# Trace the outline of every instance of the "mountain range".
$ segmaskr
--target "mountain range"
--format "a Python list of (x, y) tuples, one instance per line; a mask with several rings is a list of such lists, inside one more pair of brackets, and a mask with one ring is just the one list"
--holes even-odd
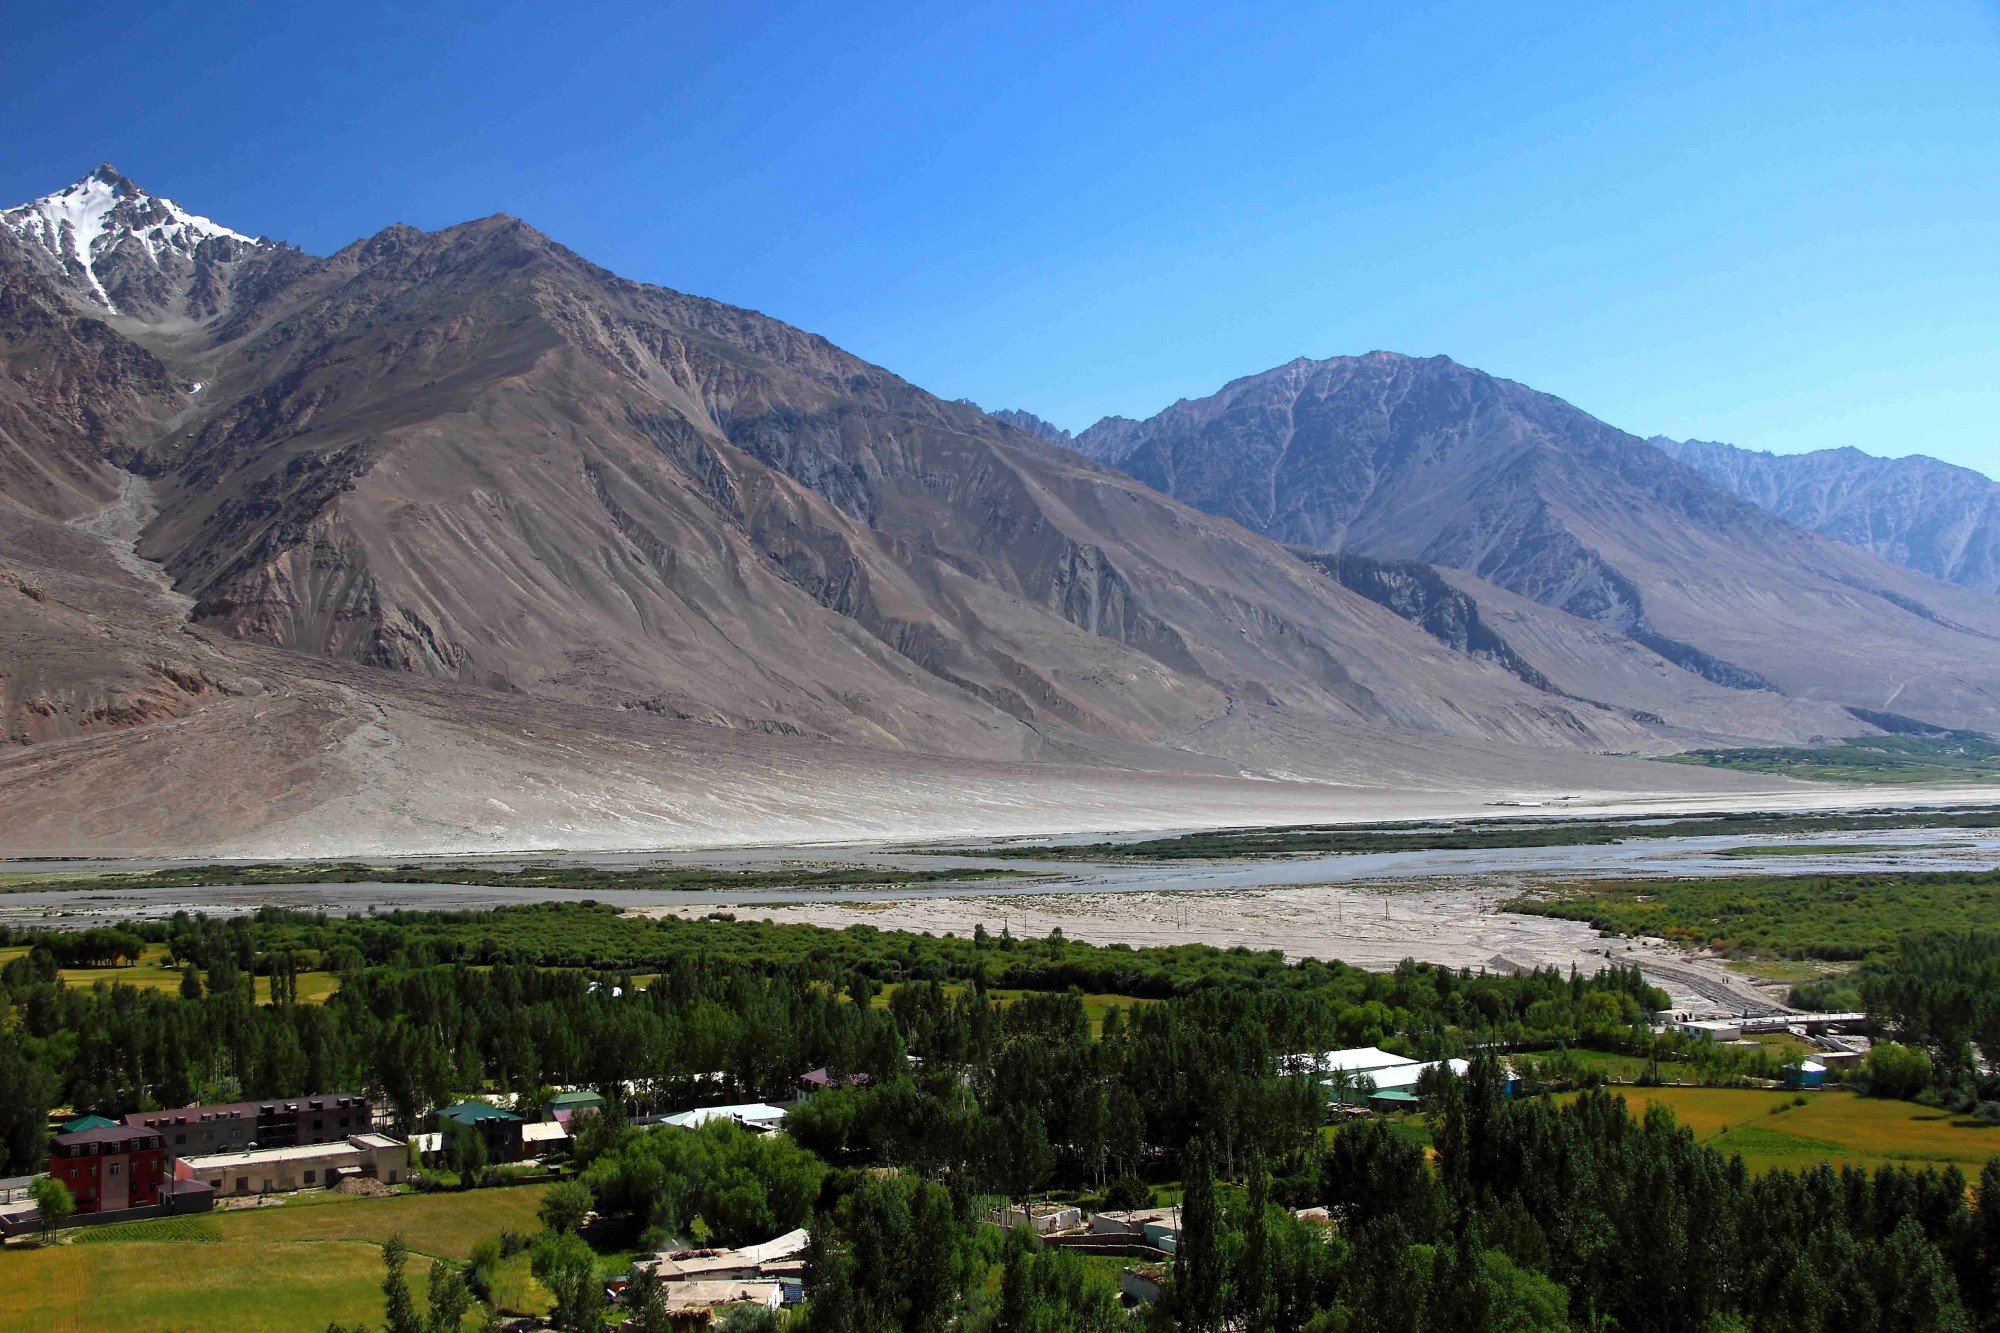
[[(2000, 607), (1990, 595), (1925, 577), (1778, 517), (1686, 464), (1554, 397), (1443, 359), (1376, 354), (1298, 362), (1232, 382), (1211, 397), (1177, 403), (1145, 422), (1110, 417), (1077, 436), (1076, 448), (1177, 498), (1305, 551), (1429, 565), (1473, 600), (1506, 609), (1523, 637), (1574, 636), (1586, 623), (1716, 686), (1742, 694), (1829, 702), (1942, 726), (1991, 730), (2000, 720), (2000, 680), (1994, 650)], [(1548, 679), (1585, 697), (1676, 716), (1608, 676), (1602, 650), (1568, 660), (1543, 648)]]
[(1991, 592), (2000, 590), (2000, 484), (1978, 472), (1925, 456), (1877, 457), (1850, 447), (1780, 455), (1712, 442), (1653, 437), (1649, 443), (1739, 495), (1787, 521), (1860, 548), (1889, 561), (1950, 582)]
[(394, 225), (326, 257), (231, 230), (100, 168), (66, 190), (0, 214), (0, 718), (0, 844), (12, 849), (403, 850), (652, 843), (1329, 817), (1393, 791), (1409, 810), (1572, 790), (1730, 792), (1768, 783), (1621, 758), (1731, 740), (1783, 741), (1870, 731), (1869, 709), (1960, 727), (2000, 723), (2000, 614), (1983, 595), (1929, 580), (1790, 525), (1557, 400), (1442, 362), (1377, 356), (1286, 367), (1144, 422), (1106, 422), (1070, 442), (1036, 419), (943, 401), (815, 336), (755, 312), (621, 279), (506, 215), (430, 232)]

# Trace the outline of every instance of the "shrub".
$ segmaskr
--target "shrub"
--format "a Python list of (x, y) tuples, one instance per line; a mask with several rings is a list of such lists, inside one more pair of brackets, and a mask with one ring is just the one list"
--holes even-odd
[(1134, 1176), (1126, 1175), (1113, 1180), (1104, 1195), (1104, 1209), (1114, 1211), (1126, 1211), (1151, 1206), (1153, 1199), (1150, 1188), (1141, 1180)]

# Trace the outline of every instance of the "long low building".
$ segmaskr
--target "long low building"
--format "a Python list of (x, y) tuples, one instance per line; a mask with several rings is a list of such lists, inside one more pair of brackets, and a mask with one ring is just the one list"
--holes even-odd
[(1378, 1091), (1397, 1090), (1414, 1091), (1421, 1078), (1430, 1071), (1441, 1066), (1447, 1067), (1452, 1074), (1463, 1078), (1471, 1067), (1465, 1059), (1453, 1059), (1446, 1061), (1439, 1061), (1405, 1064), (1373, 1071), (1366, 1076)]
[(698, 1280), (669, 1285), (665, 1292), (665, 1304), (670, 1314), (709, 1312), (739, 1306), (753, 1306), (775, 1311), (783, 1305), (783, 1286), (777, 1281), (748, 1281)]
[(666, 1116), (659, 1123), (692, 1130), (715, 1120), (730, 1120), (747, 1129), (758, 1132), (769, 1132), (781, 1127), (786, 1114), (785, 1108), (763, 1103), (753, 1103), (697, 1108)]
[(337, 1093), (306, 1097), (273, 1099), (130, 1113), (123, 1119), (126, 1125), (157, 1130), (162, 1134), (171, 1157), (208, 1155), (344, 1141), (348, 1136), (373, 1131), (373, 1104), (369, 1098), (355, 1094)]
[(672, 1284), (694, 1281), (736, 1281), (794, 1275), (799, 1271), (809, 1243), (809, 1232), (802, 1227), (761, 1243), (736, 1249), (722, 1248), (700, 1248), (665, 1251), (634, 1263), (635, 1270), (651, 1270), (661, 1281)]
[(183, 1157), (175, 1160), (175, 1178), (206, 1182), (219, 1198), (329, 1187), (343, 1177), (358, 1176), (396, 1185), (409, 1175), (411, 1151), (408, 1143), (385, 1135), (364, 1132), (336, 1142)]

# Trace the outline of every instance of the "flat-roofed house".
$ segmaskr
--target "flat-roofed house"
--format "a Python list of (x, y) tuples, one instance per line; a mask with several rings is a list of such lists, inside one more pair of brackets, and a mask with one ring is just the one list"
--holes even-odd
[(802, 1227), (761, 1243), (736, 1249), (701, 1248), (666, 1251), (634, 1263), (634, 1269), (651, 1272), (670, 1287), (693, 1282), (741, 1282), (799, 1275), (811, 1235)]
[(759, 1132), (767, 1132), (781, 1128), (786, 1112), (784, 1108), (764, 1103), (734, 1105), (698, 1108), (666, 1116), (662, 1123), (688, 1129), (698, 1128), (714, 1120), (730, 1120), (747, 1129)]
[(1164, 1222), (1178, 1222), (1180, 1209), (1175, 1204), (1130, 1210), (1108, 1210), (1093, 1214), (1090, 1220), (1090, 1230), (1095, 1234), (1144, 1240), (1146, 1225)]
[(866, 1087), (872, 1083), (872, 1076), (864, 1072), (836, 1073), (825, 1065), (799, 1076), (796, 1080), (797, 1089), (802, 1096), (809, 1096), (830, 1088), (851, 1087)]
[(202, 1182), (222, 1198), (330, 1187), (347, 1176), (374, 1179), (393, 1186), (409, 1176), (411, 1151), (408, 1142), (372, 1132), (350, 1136), (345, 1141), (176, 1158), (174, 1175), (181, 1180)]
[(712, 1311), (738, 1306), (760, 1307), (776, 1311), (783, 1303), (783, 1289), (778, 1281), (738, 1281), (700, 1280), (674, 1284), (665, 1289), (665, 1304), (670, 1314)]

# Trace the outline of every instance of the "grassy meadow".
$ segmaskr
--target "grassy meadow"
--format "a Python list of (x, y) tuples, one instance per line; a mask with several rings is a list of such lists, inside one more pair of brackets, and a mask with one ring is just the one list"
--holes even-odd
[(607, 870), (535, 862), (517, 868), (461, 864), (389, 865), (345, 862), (276, 865), (215, 864), (141, 872), (104, 871), (81, 874), (0, 872), (0, 892), (172, 888), (226, 885), (345, 883), (470, 885), (572, 891), (695, 891), (811, 888), (824, 889), (878, 888), (1033, 876), (1034, 872), (999, 869), (908, 870), (878, 866), (805, 863), (774, 870), (731, 870), (692, 866), (659, 866), (630, 870)]
[(1616, 1089), (1636, 1116), (1649, 1104), (1662, 1105), (1703, 1142), (1742, 1157), (1752, 1171), (1807, 1168), (1822, 1162), (1872, 1169), (1889, 1164), (1912, 1166), (1956, 1164), (1968, 1177), (1975, 1177), (1989, 1157), (2000, 1156), (2000, 1126), (1982, 1125), (1967, 1117), (1907, 1102), (1865, 1097), (1846, 1091), (1792, 1092), (1725, 1088), (1663, 1087)]
[[(1155, 1002), (1146, 998), (1120, 994), (1088, 993), (1080, 997), (1093, 1036), (1101, 1034), (1105, 1016), (1113, 1008), (1129, 1008)], [(1044, 993), (1021, 989), (989, 988), (986, 993), (990, 999), (1004, 1005), (1014, 1003), (1031, 994)], [(873, 997), (870, 1007), (877, 1009), (887, 1008), (891, 997), (899, 983), (889, 983)], [(950, 983), (941, 988), (954, 996), (965, 992), (971, 988), (963, 983)]]
[[(0, 1333), (82, 1330), (182, 1331), (260, 1329), (321, 1333), (330, 1322), (380, 1324), (381, 1245), (399, 1231), (413, 1252), (406, 1273), (421, 1305), (431, 1258), (463, 1263), (478, 1240), (505, 1230), (533, 1233), (543, 1186), (374, 1199), (323, 1194), (291, 1195), (283, 1204), (67, 1232), (55, 1245), (8, 1246), (0, 1255)], [(520, 1312), (538, 1311), (547, 1302), (519, 1257), (518, 1272), (503, 1269), (503, 1294), (521, 1302)]]
[(1584, 921), (1604, 932), (1627, 936), (1656, 936), (1687, 947), (1711, 949), (1730, 956), (1775, 959), (1859, 960), (1891, 947), (1904, 933), (2000, 929), (2000, 872), (1975, 871), (1918, 874), (1870, 873), (1783, 876), (1750, 875), (1694, 879), (1579, 880), (1531, 890), (1504, 905), (1510, 911)]
[(1216, 830), (1148, 839), (1077, 844), (948, 849), (986, 856), (1031, 860), (1122, 860), (1163, 861), (1386, 853), (1426, 850), (1466, 850), (1614, 844), (1629, 840), (1732, 836), (1777, 836), (1837, 832), (2000, 827), (2000, 809), (1970, 806), (1938, 810), (1815, 812), (1741, 812), (1661, 818), (1547, 816), (1487, 818), (1468, 820)]
[(2000, 776), (2000, 741), (1974, 732), (1946, 732), (1926, 735), (1882, 735), (1846, 738), (1833, 745), (1802, 747), (1761, 747), (1701, 750), (1662, 757), (1662, 761), (1790, 777), (1804, 780), (1853, 784), (1961, 785), (1987, 783)]
[[(167, 965), (167, 946), (154, 944), (146, 947), (137, 963), (129, 966), (67, 967), (59, 969), (58, 975), (68, 986), (87, 987), (100, 982), (178, 993), (182, 982), (181, 969)], [(297, 977), (299, 998), (302, 1003), (322, 1003), (338, 990), (338, 977), (330, 972), (300, 972)], [(254, 979), (256, 1001), (267, 1005), (271, 998), (271, 978), (257, 975)], [(27, 952), (25, 947), (0, 948), (0, 965)]]

